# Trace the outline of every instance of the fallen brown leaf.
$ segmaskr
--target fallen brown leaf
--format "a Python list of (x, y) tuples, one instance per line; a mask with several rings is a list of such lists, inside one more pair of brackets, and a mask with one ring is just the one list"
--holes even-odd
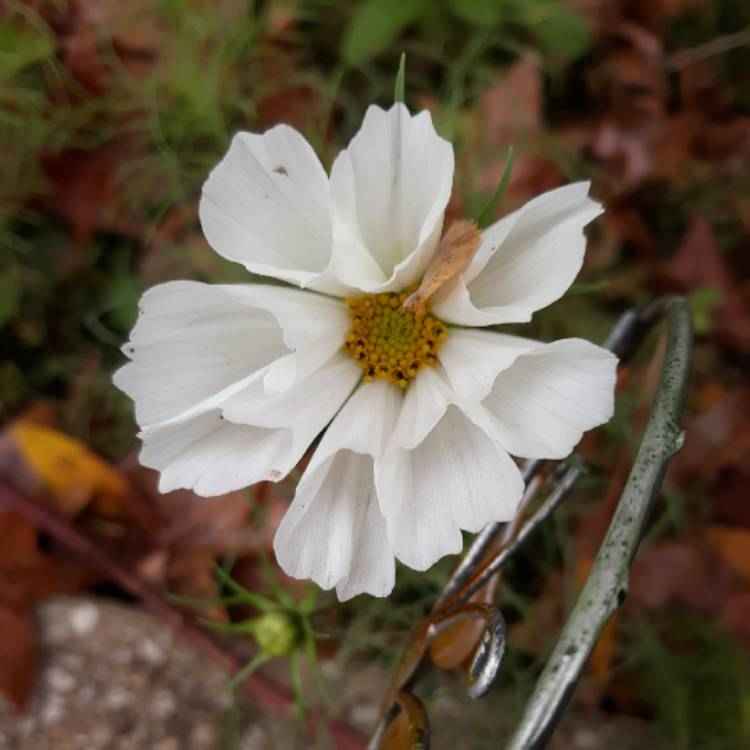
[(726, 344), (744, 351), (750, 351), (750, 312), (726, 260), (716, 240), (711, 224), (703, 216), (694, 216), (677, 252), (662, 268), (662, 276), (668, 281), (685, 291), (691, 291), (697, 288), (706, 287), (717, 290), (721, 295), (721, 301), (717, 309), (716, 320), (716, 330)]
[(699, 612), (714, 614), (721, 611), (722, 607), (733, 587), (733, 575), (699, 540), (663, 541), (652, 545), (641, 551), (632, 566), (628, 604), (649, 609), (663, 608), (675, 604), (686, 606)]
[(716, 555), (730, 568), (750, 584), (750, 533), (747, 529), (716, 526), (711, 526), (706, 531), (707, 540)]
[(50, 208), (69, 223), (75, 243), (79, 246), (86, 245), (96, 231), (111, 231), (130, 236), (135, 232), (124, 204), (121, 173), (121, 165), (125, 163), (129, 153), (129, 147), (122, 142), (112, 142), (91, 150), (70, 149), (57, 154), (48, 154), (43, 159), (44, 167), (55, 192), (50, 199)]
[(542, 126), (542, 78), (539, 62), (529, 55), (521, 58), (509, 67), (505, 74), (482, 94), (479, 105), (482, 128), (488, 143), (497, 146), (506, 146), (520, 138), (527, 139)]

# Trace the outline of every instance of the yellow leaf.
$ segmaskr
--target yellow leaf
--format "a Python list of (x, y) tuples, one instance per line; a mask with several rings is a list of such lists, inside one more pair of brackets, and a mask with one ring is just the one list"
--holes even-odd
[(20, 421), (11, 427), (9, 432), (25, 462), (33, 471), (57, 501), (57, 509), (66, 514), (72, 515), (78, 512), (96, 497), (109, 506), (113, 500), (118, 504), (127, 495), (128, 485), (119, 473), (95, 455), (82, 443), (50, 428), (36, 424)]

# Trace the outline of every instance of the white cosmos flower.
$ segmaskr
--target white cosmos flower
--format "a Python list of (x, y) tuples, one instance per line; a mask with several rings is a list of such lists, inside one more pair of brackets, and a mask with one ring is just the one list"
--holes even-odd
[[(399, 103), (387, 111), (370, 106), (361, 129), (327, 172), (300, 133), (282, 124), (262, 134), (239, 133), (203, 188), (199, 214), (206, 237), (216, 252), (253, 272), (292, 284), (211, 285), (183, 280), (162, 284), (143, 294), (138, 321), (124, 350), (130, 361), (115, 374), (115, 384), (133, 398), (143, 443), (141, 463), (161, 471), (160, 491), (186, 488), (208, 497), (287, 475), (327, 426), (279, 529), (274, 544), (279, 565), (291, 576), (312, 579), (323, 588), (335, 587), (342, 601), (362, 592), (384, 597), (394, 586), (395, 558), (420, 571), (462, 547), (462, 530), (477, 532), (490, 522), (511, 520), (524, 490), (520, 473), (512, 457), (561, 458), (569, 454), (584, 433), (612, 416), (616, 361), (612, 353), (579, 338), (546, 344), (481, 328), (491, 325), (529, 321), (534, 312), (560, 298), (580, 271), (585, 249), (584, 227), (602, 211), (588, 196), (588, 183), (573, 184), (541, 195), (485, 231), (478, 251), (463, 274), (440, 290), (426, 319), (448, 331), (439, 342), (435, 330), (414, 334), (395, 294), (417, 285), (438, 244), (453, 177), (453, 147), (436, 134), (428, 111), (413, 116)], [(402, 388), (378, 377), (369, 380), (352, 354), (361, 346), (418, 357)], [(364, 314), (364, 326), (347, 341), (354, 315)]]

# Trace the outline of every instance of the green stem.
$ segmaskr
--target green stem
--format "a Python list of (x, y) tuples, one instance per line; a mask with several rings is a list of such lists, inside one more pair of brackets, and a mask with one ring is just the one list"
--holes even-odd
[(270, 660), (271, 657), (259, 651), (248, 663), (235, 673), (229, 682), (228, 687), (233, 691), (238, 687), (254, 672)]

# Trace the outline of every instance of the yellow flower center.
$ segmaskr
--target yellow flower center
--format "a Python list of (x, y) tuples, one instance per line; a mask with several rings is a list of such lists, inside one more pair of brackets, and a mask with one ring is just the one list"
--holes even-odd
[(399, 293), (389, 293), (352, 297), (346, 299), (352, 322), (345, 344), (345, 349), (363, 369), (366, 382), (378, 378), (395, 384), (405, 389), (423, 366), (434, 366), (437, 362), (437, 352), (447, 336), (447, 326), (430, 314), (418, 315), (401, 307), (412, 290)]

